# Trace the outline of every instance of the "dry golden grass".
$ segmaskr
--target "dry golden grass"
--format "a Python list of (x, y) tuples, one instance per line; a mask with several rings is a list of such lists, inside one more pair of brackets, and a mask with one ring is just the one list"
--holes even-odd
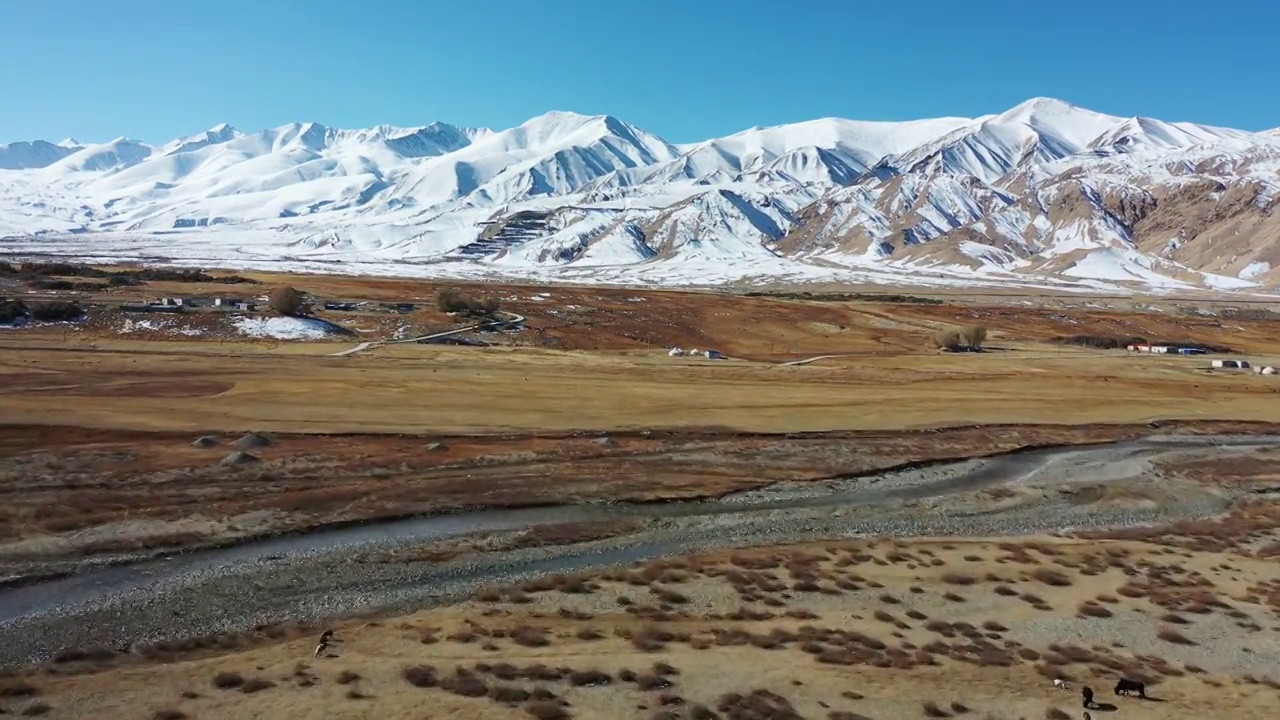
[[(1193, 586), (1218, 598), (1211, 617), (1234, 610), (1258, 617), (1271, 611), (1254, 592), (1272, 573), (1266, 561), (1242, 555), (1179, 551), (1138, 541), (1031, 540), (1024, 542), (937, 540), (835, 543), (675, 558), (588, 576), (567, 576), (526, 583), (522, 602), (511, 602), (509, 591), (410, 617), (342, 625), (329, 657), (312, 660), (307, 639), (279, 642), (232, 654), (191, 656), (183, 662), (126, 665), (67, 663), (55, 673), (7, 680), (0, 688), (21, 687), (9, 704), (15, 709), (40, 701), (60, 717), (143, 716), (174, 711), (196, 718), (366, 718), (412, 715), (428, 704), (434, 716), (466, 718), (773, 718), (1059, 717), (1054, 708), (1073, 707), (1077, 699), (1053, 688), (1048, 678), (1065, 677), (1076, 687), (1090, 685), (1129, 718), (1206, 717), (1227, 704), (1239, 720), (1271, 718), (1277, 678), (1255, 670), (1280, 653), (1279, 632), (1265, 629), (1190, 645), (1168, 643), (1153, 597), (1129, 598), (1117, 591), (1136, 576), (1168, 593)], [(1118, 617), (1086, 616), (1067, 637), (1054, 637), (1040, 611), (991, 589), (1004, 585), (1044, 588), (1043, 569), (1063, 573), (1072, 583), (1051, 587), (1054, 606), (1107, 605)], [(1155, 702), (1109, 696), (1118, 677), (1143, 680)], [(975, 576), (963, 605), (943, 600), (958, 566)], [(1236, 570), (1205, 582), (1224, 563)]]
[[(144, 344), (115, 341), (101, 348), (27, 349), (9, 341), (0, 346), (0, 366), (6, 366), (6, 422), (146, 430), (239, 431), (250, 428), (278, 432), (475, 433), (718, 427), (761, 432), (875, 429), (982, 423), (1125, 423), (1184, 417), (1270, 421), (1278, 385), (1268, 377), (1199, 373), (1197, 360), (1019, 352), (959, 356), (926, 354), (832, 360), (830, 366), (783, 367), (743, 362), (715, 363), (670, 359), (658, 350), (645, 355), (607, 355), (572, 352), (403, 346), (351, 358), (326, 357), (332, 346), (285, 345), (286, 351), (232, 343), (206, 355), (185, 343)], [(1087, 395), (1090, 403), (1070, 402)]]

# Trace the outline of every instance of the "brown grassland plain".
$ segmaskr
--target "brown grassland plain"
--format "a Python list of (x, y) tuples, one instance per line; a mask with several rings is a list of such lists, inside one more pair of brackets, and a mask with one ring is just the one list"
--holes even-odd
[[(1156, 420), (1275, 422), (1280, 381), (1248, 373), (1212, 372), (1204, 358), (1134, 356), (1057, 344), (1052, 338), (1082, 334), (1194, 341), (1228, 346), (1259, 362), (1280, 355), (1280, 322), (1268, 314), (1235, 318), (1069, 307), (1040, 308), (948, 298), (945, 304), (876, 301), (832, 302), (652, 290), (481, 285), (465, 291), (500, 298), (505, 309), (527, 316), (523, 331), (489, 335), (499, 347), (379, 346), (345, 358), (331, 354), (382, 334), (309, 343), (254, 340), (223, 332), (207, 338), (120, 335), (121, 314), (104, 306), (78, 326), (38, 327), (0, 332), (0, 490), (4, 523), (2, 557), (24, 557), (196, 544), (331, 522), (473, 506), (710, 496), (778, 480), (801, 480), (924, 460), (970, 456), (1029, 445), (1120, 439)], [(86, 299), (106, 305), (161, 294), (245, 294), (287, 282), (322, 297), (420, 303), (414, 313), (393, 320), (429, 332), (460, 325), (432, 305), (439, 283), (362, 278), (257, 276), (255, 289), (170, 283), (105, 290)], [(974, 323), (989, 324), (988, 353), (945, 354), (926, 347), (935, 330)], [(224, 465), (237, 437), (252, 430), (272, 436), (271, 446), (251, 448), (248, 464)], [(727, 361), (667, 357), (664, 348), (717, 347), (732, 357)], [(320, 313), (333, 322), (388, 327), (387, 314)], [(41, 538), (95, 529), (49, 547)], [(827, 355), (836, 356), (797, 367), (779, 363)], [(216, 436), (209, 448), (190, 447), (199, 435)], [(220, 321), (214, 315), (195, 314), (209, 328)]]
[[(1232, 431), (1275, 420), (1276, 378), (1207, 370), (1204, 358), (1136, 357), (1052, 343), (1062, 335), (1139, 336), (1227, 345), (1258, 361), (1280, 356), (1280, 323), (1265, 316), (1227, 320), (1114, 310), (1022, 307), (949, 298), (948, 303), (818, 302), (640, 290), (484, 286), (473, 291), (501, 294), (504, 308), (528, 316), (527, 329), (493, 348), (379, 347), (345, 358), (330, 354), (376, 333), (321, 343), (119, 336), (112, 313), (94, 314), (82, 329), (36, 328), (0, 334), (0, 509), (9, 559), (193, 544), (336, 521), (486, 504), (708, 496), (779, 480), (813, 479), (921, 460), (964, 457), (1038, 444), (1113, 440), (1159, 430)], [(0, 677), (0, 713), (65, 718), (510, 718), (876, 720), (943, 718), (1058, 720), (1080, 716), (1078, 687), (1090, 684), (1102, 704), (1093, 717), (1274, 719), (1280, 644), (1280, 585), (1275, 504), (1260, 500), (1217, 520), (1075, 538), (865, 540), (718, 553), (485, 590), (464, 604), (400, 618), (342, 622), (329, 652), (312, 659), (314, 639), (297, 637), (147, 659), (67, 654), (49, 667)], [(439, 285), (406, 281), (256, 275), (332, 297), (430, 302)], [(975, 323), (989, 326), (988, 353), (950, 355), (925, 348), (935, 329)], [(572, 544), (628, 530), (600, 527), (502, 542)], [(716, 347), (734, 358), (723, 363), (665, 357), (667, 345)], [(248, 464), (223, 464), (239, 436), (265, 432)], [(418, 330), (442, 330), (457, 322), (427, 307), (404, 319)], [(1197, 474), (1255, 483), (1266, 468), (1213, 466)], [(1150, 701), (1112, 695), (1118, 677), (1145, 680)], [(223, 289), (158, 284), (117, 297)], [(842, 355), (799, 367), (778, 364), (820, 355)], [(1068, 679), (1072, 693), (1053, 689), (1053, 677)], [(446, 552), (484, 552), (483, 543)]]

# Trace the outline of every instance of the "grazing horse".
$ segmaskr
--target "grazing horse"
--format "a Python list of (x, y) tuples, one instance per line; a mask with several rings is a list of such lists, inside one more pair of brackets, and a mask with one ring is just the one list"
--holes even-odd
[(1117, 683), (1114, 690), (1116, 695), (1130, 695), (1136, 693), (1141, 699), (1146, 699), (1144, 682), (1126, 679), (1120, 679)]
[(1094, 693), (1091, 687), (1084, 686), (1082, 689), (1083, 706), (1086, 710), (1094, 706)]

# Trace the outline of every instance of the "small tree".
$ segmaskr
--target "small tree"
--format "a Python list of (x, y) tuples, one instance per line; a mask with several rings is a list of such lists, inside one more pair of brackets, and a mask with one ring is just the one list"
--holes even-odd
[(0, 323), (11, 323), (16, 321), (21, 318), (26, 317), (29, 313), (29, 309), (26, 304), (19, 300), (0, 297)]
[(460, 290), (453, 288), (444, 288), (439, 291), (437, 295), (437, 305), (440, 310), (447, 313), (464, 312), (467, 308), (467, 298)]
[(942, 350), (953, 352), (969, 351), (974, 352), (980, 351), (988, 333), (985, 327), (975, 325), (959, 329), (949, 329), (937, 331), (930, 340), (930, 346)]
[(976, 352), (981, 350), (987, 336), (987, 328), (977, 325), (973, 325), (964, 328), (960, 332), (960, 338), (962, 343), (969, 351)]
[(453, 288), (447, 288), (439, 291), (437, 295), (437, 304), (440, 310), (449, 313), (461, 313), (478, 317), (489, 317), (496, 314), (500, 306), (500, 300), (495, 297), (479, 298), (465, 294), (460, 290)]
[(85, 315), (85, 310), (73, 301), (50, 301), (42, 303), (33, 304), (30, 308), (30, 313), (33, 319), (44, 322), (59, 322), (76, 320)]
[(303, 305), (303, 293), (290, 286), (281, 286), (272, 290), (268, 296), (268, 306), (277, 313), (286, 316), (295, 316), (301, 313)]
[(957, 330), (951, 329), (946, 330), (939, 330), (931, 338), (931, 346), (937, 349), (946, 350), (954, 352), (960, 350), (962, 345), (960, 334)]

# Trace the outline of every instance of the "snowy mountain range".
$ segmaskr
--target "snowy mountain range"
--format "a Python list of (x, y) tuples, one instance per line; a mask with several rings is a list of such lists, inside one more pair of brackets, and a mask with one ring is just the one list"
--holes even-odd
[(1256, 291), (1280, 284), (1280, 130), (1258, 133), (1187, 123), (1104, 115), (1055, 99), (1035, 98), (994, 116), (868, 123), (834, 118), (741, 132), (696, 144), (676, 145), (614, 117), (552, 112), (502, 132), (436, 123), (422, 127), (342, 130), (307, 122), (249, 133), (224, 125), (156, 147), (123, 137), (104, 144), (35, 141), (0, 145), (0, 255), (58, 254), (105, 260), (136, 259), (207, 266), (473, 277), (495, 276), (650, 284), (707, 284), (772, 280), (914, 284), (1059, 286), (1114, 291), (1127, 289)]

